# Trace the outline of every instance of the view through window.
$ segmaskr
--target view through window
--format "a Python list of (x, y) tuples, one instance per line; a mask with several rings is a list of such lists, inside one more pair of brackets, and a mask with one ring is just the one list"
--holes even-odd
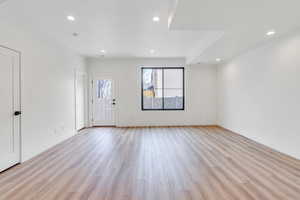
[(153, 67), (142, 67), (142, 110), (184, 110), (184, 68), (182, 67), (163, 68)]

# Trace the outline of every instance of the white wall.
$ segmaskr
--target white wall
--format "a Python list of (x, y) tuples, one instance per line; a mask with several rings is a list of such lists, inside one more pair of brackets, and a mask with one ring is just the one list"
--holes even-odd
[(140, 66), (185, 66), (185, 59), (104, 59), (90, 58), (87, 62), (90, 77), (96, 76), (109, 77), (113, 78), (116, 82), (117, 98), (117, 126), (133, 126), (156, 125), (207, 125), (216, 124), (216, 68), (212, 66), (199, 65), (187, 66), (185, 71), (186, 77), (186, 91), (185, 102), (186, 106), (185, 111), (141, 111), (141, 86), (140, 77), (141, 75)]
[(50, 40), (46, 37), (42, 36), (20, 24), (12, 17), (12, 13), (7, 13), (8, 10), (1, 10), (0, 15), (0, 25), (1, 29), (0, 38), (0, 45), (2, 45), (21, 51), (22, 55), (21, 73), (22, 73), (22, 138), (22, 160), (24, 161), (42, 152), (56, 144), (74, 135), (75, 133), (75, 119), (74, 74), (75, 68), (79, 68), (84, 69), (84, 63), (82, 58), (71, 53), (60, 46), (56, 45), (54, 41)]
[(222, 126), (287, 154), (300, 158), (300, 91), (300, 32), (298, 31), (284, 37), (270, 41), (266, 44), (247, 53), (239, 57), (224, 65), (219, 67), (218, 72), (218, 123)]

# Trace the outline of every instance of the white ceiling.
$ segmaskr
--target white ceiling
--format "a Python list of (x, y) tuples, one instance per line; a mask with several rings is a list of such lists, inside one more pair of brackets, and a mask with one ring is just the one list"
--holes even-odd
[[(106, 56), (113, 57), (184, 57), (195, 52), (192, 52), (200, 46), (209, 45), (219, 38), (220, 33), (212, 31), (199, 31), (179, 30), (169, 31), (167, 25), (169, 6), (169, 0), (75, 0), (28, 0), (24, 1), (10, 0), (6, 10), (14, 10), (17, 16), (13, 16), (28, 26), (34, 27), (45, 34), (47, 34), (62, 44), (85, 56), (100, 56), (102, 48), (107, 51)], [(76, 22), (71, 22), (65, 19), (68, 15), (72, 15), (76, 17)], [(159, 23), (154, 23), (152, 20), (153, 16), (159, 16), (161, 19)], [(78, 37), (71, 36), (73, 32), (79, 33)], [(149, 49), (154, 49), (155, 53), (151, 54)]]
[[(10, 0), (0, 5), (0, 17), (11, 20), (22, 25), (35, 30), (40, 33), (45, 34), (58, 42), (84, 56), (100, 56), (102, 48), (107, 51), (106, 57), (186, 57), (189, 63), (204, 62), (215, 62), (215, 58), (229, 59), (254, 46), (270, 39), (265, 37), (265, 32), (271, 29), (275, 29), (277, 33), (275, 37), (285, 33), (295, 28), (299, 25), (300, 14), (299, 10), (300, 0), (250, 0), (246, 1), (236, 0), (138, 0), (66, 0)], [(76, 17), (76, 22), (71, 22), (66, 19), (67, 15), (72, 15)], [(159, 16), (162, 20), (156, 24), (152, 20), (152, 16)], [(79, 33), (78, 37), (71, 36), (74, 32)], [(155, 53), (151, 54), (149, 49), (154, 49)]]
[[(245, 1), (239, 0), (228, 0), (224, 1), (216, 0), (174, 0), (176, 7), (173, 6), (173, 15), (169, 24), (170, 30), (188, 30), (192, 31), (215, 30), (223, 31), (224, 33), (220, 40), (211, 45), (196, 56), (188, 57), (186, 62), (214, 62), (216, 58), (221, 58), (227, 60), (236, 56), (245, 51), (269, 40), (280, 36), (300, 26), (300, 11), (299, 13), (300, 4), (300, 0), (249, 0)], [(265, 35), (268, 30), (275, 30), (277, 35), (270, 37)]]

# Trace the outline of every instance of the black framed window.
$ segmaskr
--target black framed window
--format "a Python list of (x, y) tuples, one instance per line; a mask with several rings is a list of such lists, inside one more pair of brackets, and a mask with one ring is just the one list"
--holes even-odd
[(142, 82), (141, 100), (142, 110), (184, 110), (185, 105), (184, 78), (184, 67), (141, 67), (141, 84)]

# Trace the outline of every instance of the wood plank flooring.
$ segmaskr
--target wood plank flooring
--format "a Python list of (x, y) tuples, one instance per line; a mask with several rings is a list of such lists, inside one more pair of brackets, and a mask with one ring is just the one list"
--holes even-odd
[(272, 150), (243, 137), (218, 127), (189, 127), (179, 128), (98, 128), (85, 130), (80, 134), (66, 141), (33, 159), (25, 163), (0, 174), (0, 200), (123, 200), (275, 200), (300, 200), (300, 161)]

